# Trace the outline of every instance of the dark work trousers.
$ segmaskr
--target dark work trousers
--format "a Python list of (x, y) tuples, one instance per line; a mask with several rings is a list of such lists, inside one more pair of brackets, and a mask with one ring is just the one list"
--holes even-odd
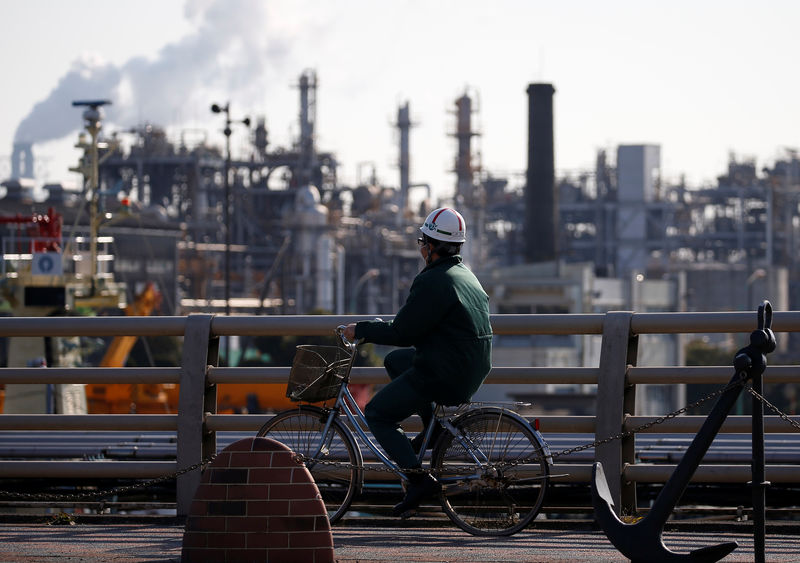
[(365, 407), (365, 417), (372, 433), (388, 455), (402, 468), (411, 468), (419, 466), (418, 458), (399, 423), (413, 414), (419, 414), (426, 427), (433, 418), (433, 407), (431, 398), (422, 396), (411, 384), (411, 379), (420, 376), (412, 366), (412, 360), (415, 353), (414, 349), (399, 349), (391, 352), (385, 357), (384, 364), (391, 381), (377, 393)]

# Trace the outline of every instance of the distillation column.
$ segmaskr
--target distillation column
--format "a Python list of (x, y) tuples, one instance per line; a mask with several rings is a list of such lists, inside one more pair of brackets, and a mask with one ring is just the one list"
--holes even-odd
[(484, 225), (485, 217), (485, 199), (482, 186), (476, 177), (480, 170), (479, 158), (473, 154), (472, 139), (480, 134), (473, 130), (472, 119), (474, 111), (472, 98), (466, 92), (455, 101), (456, 111), (456, 129), (454, 136), (457, 141), (457, 154), (455, 163), (456, 187), (455, 205), (465, 218), (468, 230), (467, 234), (468, 242), (464, 247), (463, 252), (464, 261), (476, 268), (485, 261)]
[(396, 128), (398, 128), (400, 137), (399, 154), (400, 186), (400, 202), (399, 200), (400, 213), (397, 218), (399, 223), (407, 213), (409, 201), (408, 202), (410, 183), (410, 133), (411, 123), (410, 118), (409, 103), (407, 102), (398, 109)]
[(301, 76), (299, 81), (300, 97), (300, 111), (299, 122), (300, 128), (299, 151), (299, 164), (297, 172), (297, 185), (302, 185), (314, 183), (314, 172), (317, 166), (314, 133), (316, 118), (316, 96), (317, 80), (315, 70), (306, 70)]

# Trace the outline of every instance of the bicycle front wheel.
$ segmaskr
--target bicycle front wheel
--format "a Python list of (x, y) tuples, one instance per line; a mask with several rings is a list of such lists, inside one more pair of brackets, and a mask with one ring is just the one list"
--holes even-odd
[(526, 421), (516, 413), (500, 408), (484, 408), (470, 411), (452, 422), (459, 431), (458, 437), (446, 432), (436, 444), (431, 461), (432, 471), (442, 484), (442, 507), (450, 519), (463, 530), (473, 535), (490, 536), (511, 535), (525, 528), (537, 515), (543, 505), (549, 472), (545, 445)]
[(304, 405), (296, 409), (279, 413), (272, 418), (258, 431), (257, 436), (271, 438), (284, 444), (297, 454), (311, 458), (306, 464), (319, 490), (326, 507), (330, 523), (334, 523), (344, 515), (361, 484), (361, 456), (351, 432), (337, 419), (333, 420), (327, 435), (323, 433), (329, 412), (317, 407)]

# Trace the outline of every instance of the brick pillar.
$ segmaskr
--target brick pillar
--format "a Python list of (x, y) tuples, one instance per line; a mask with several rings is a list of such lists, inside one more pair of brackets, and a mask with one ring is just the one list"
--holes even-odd
[(333, 539), (325, 505), (307, 467), (293, 460), (293, 453), (284, 445), (271, 439), (255, 437), (238, 441), (225, 448), (203, 472), (202, 479), (193, 499), (183, 539), (182, 563), (190, 563), (262, 561), (273, 563), (326, 563), (334, 561)]

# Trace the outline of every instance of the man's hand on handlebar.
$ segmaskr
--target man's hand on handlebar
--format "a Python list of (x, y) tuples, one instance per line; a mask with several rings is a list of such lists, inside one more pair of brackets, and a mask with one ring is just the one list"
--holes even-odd
[(342, 333), (347, 340), (351, 342), (355, 340), (355, 335), (356, 323), (351, 323), (346, 325)]

